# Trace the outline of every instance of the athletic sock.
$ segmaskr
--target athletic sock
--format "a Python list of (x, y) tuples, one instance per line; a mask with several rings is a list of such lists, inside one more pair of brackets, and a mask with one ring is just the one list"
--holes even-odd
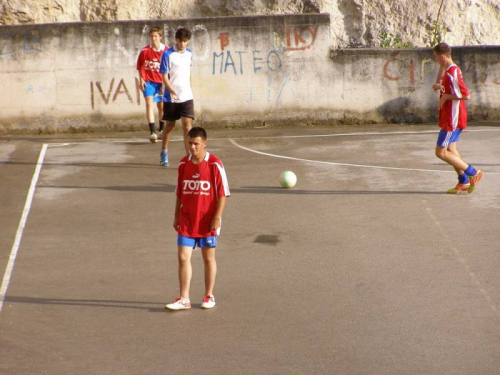
[(168, 154), (168, 148), (162, 148), (161, 154)]
[(150, 129), (151, 134), (155, 133), (154, 132), (155, 125), (154, 123), (150, 123), (148, 124)]
[(469, 176), (473, 176), (475, 175), (477, 171), (476, 170), (472, 165), (468, 165), (467, 169), (465, 170), (465, 174), (467, 174)]
[(159, 130), (160, 132), (163, 131), (165, 123), (165, 121), (160, 121), (159, 124)]
[(464, 173), (460, 175), (459, 174), (458, 179), (461, 184), (465, 184), (468, 183), (468, 178), (467, 174)]

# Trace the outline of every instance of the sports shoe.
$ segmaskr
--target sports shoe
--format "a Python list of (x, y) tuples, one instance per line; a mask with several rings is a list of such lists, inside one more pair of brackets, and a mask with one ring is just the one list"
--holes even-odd
[(463, 184), (459, 182), (454, 188), (447, 190), (446, 194), (459, 194), (462, 192), (466, 192), (469, 188), (470, 184), (469, 183)]
[(483, 173), (482, 171), (478, 169), (476, 172), (477, 173), (473, 176), (469, 176), (469, 181), (470, 185), (468, 189), (468, 194), (471, 194), (476, 188), (483, 175)]
[(153, 133), (151, 134), (149, 139), (151, 143), (156, 143), (158, 139), (158, 137), (156, 133)]
[(172, 303), (168, 304), (165, 305), (165, 309), (176, 310), (180, 310), (189, 309), (191, 308), (191, 304), (189, 300), (186, 299), (176, 298)]
[(206, 296), (205, 296), (201, 305), (201, 308), (204, 309), (210, 309), (214, 307), (216, 303), (213, 295), (208, 295)]
[(168, 155), (168, 153), (162, 150), (161, 154), (160, 155), (160, 165), (163, 166), (169, 166)]

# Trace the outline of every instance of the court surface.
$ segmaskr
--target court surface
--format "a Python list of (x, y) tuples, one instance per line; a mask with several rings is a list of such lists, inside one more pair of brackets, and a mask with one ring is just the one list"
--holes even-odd
[[(149, 144), (146, 133), (0, 138), (0, 267), (5, 295), (0, 316), (0, 374), (472, 374), (498, 374), (500, 367), (500, 126), (471, 126), (462, 136), (458, 147), (464, 159), (486, 172), (476, 192), (453, 197), (443, 193), (457, 183), (453, 170), (434, 156), (437, 126), (364, 126), (233, 129), (209, 129), (209, 150), (223, 160), (232, 191), (223, 218), (221, 237), (217, 251), (218, 275), (215, 291), (217, 306), (212, 310), (200, 310), (203, 293), (203, 266), (200, 252), (193, 254), (192, 310), (176, 312), (164, 311), (164, 305), (178, 295), (176, 233), (172, 228), (177, 162), (184, 154), (178, 128), (170, 148), (171, 168), (159, 167), (160, 144)], [(295, 188), (288, 190), (279, 187), (278, 176), (284, 170), (293, 170), (299, 178)]]

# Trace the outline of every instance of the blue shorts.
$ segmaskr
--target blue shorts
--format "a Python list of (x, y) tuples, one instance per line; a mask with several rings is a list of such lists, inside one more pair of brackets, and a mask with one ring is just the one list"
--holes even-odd
[(460, 135), (462, 133), (462, 129), (455, 129), (457, 130), (453, 131), (440, 130), (438, 137), (437, 144), (438, 147), (445, 148), (449, 147), (450, 144), (459, 141)]
[(179, 235), (178, 234), (177, 245), (179, 246), (192, 247), (194, 250), (196, 246), (197, 246), (201, 248), (215, 248), (217, 245), (218, 236), (213, 236), (197, 238), (193, 238), (185, 236)]
[(163, 96), (161, 93), (163, 84), (154, 82), (146, 81), (145, 84), (145, 88), (143, 94), (145, 98), (148, 97), (153, 97), (153, 102), (163, 102)]

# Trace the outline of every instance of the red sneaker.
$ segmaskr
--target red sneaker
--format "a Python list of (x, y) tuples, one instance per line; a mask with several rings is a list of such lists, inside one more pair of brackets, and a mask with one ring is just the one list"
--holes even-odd
[(470, 186), (469, 182), (465, 184), (459, 183), (453, 188), (446, 191), (447, 194), (459, 194), (462, 192), (467, 192)]
[(468, 189), (468, 194), (472, 193), (476, 188), (479, 182), (483, 176), (483, 173), (479, 168), (474, 176), (469, 176), (469, 181), (470, 185)]

